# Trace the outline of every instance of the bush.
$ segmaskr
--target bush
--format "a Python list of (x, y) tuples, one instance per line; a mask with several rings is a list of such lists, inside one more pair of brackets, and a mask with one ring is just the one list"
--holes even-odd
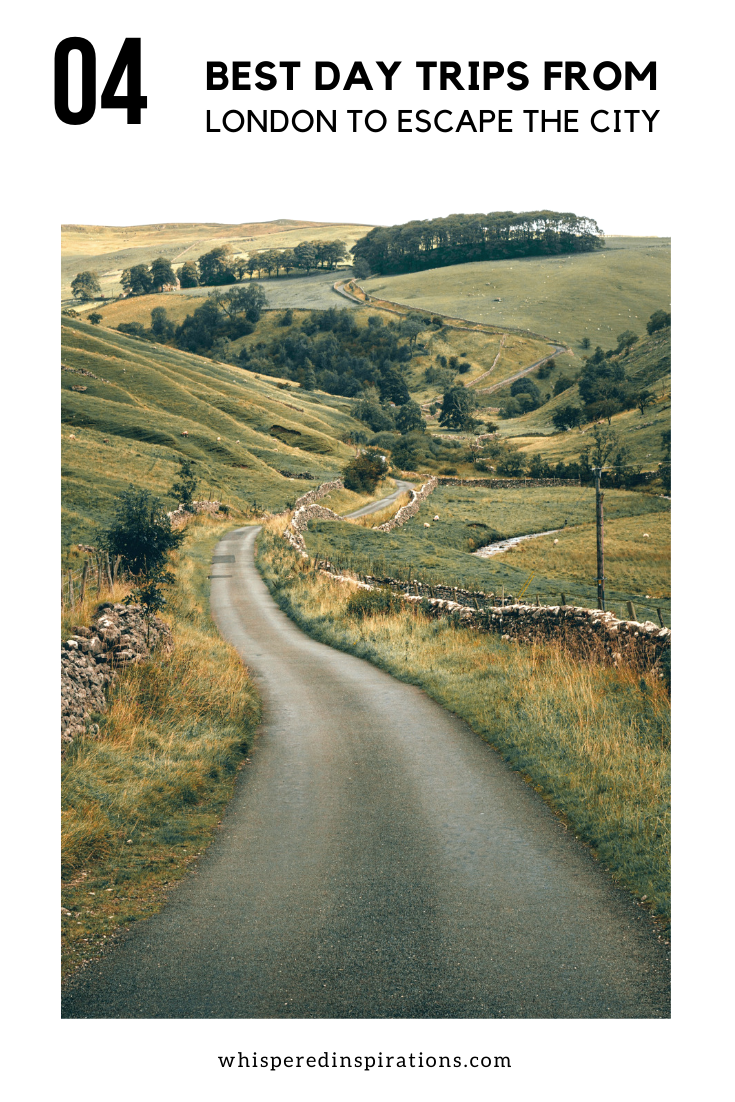
[(389, 589), (382, 588), (370, 590), (359, 589), (351, 596), (345, 606), (345, 611), (347, 615), (359, 620), (364, 619), (369, 616), (393, 614), (405, 610), (406, 606), (402, 598)]
[(343, 480), (345, 488), (360, 493), (369, 493), (373, 492), (378, 482), (386, 476), (387, 466), (384, 459), (379, 455), (367, 452), (352, 459), (343, 471)]
[(132, 486), (122, 492), (118, 499), (112, 524), (102, 535), (102, 546), (113, 555), (120, 555), (124, 566), (133, 574), (152, 573), (165, 562), (170, 551), (179, 546), (184, 538), (184, 533), (172, 531), (170, 520), (160, 500), (144, 489), (136, 489)]
[(646, 328), (649, 335), (659, 330), (667, 327), (671, 325), (671, 314), (659, 309), (651, 315), (649, 320), (646, 324)]

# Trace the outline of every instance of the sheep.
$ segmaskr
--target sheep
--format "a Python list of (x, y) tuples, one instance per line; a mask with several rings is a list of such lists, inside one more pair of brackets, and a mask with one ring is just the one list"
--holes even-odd
[(555, 538), (553, 542), (554, 545), (557, 545), (559, 542), (558, 538)]
[(434, 515), (433, 520), (435, 521), (439, 521), (440, 518), (438, 514), (436, 515)]
[(648, 533), (644, 533), (642, 537), (647, 539), (651, 537), (649, 535)]
[(424, 522), (424, 528), (430, 528), (430, 524), (428, 522)]
[(185, 430), (181, 432), (181, 436), (184, 437), (188, 437), (188, 435), (189, 435), (187, 430)]

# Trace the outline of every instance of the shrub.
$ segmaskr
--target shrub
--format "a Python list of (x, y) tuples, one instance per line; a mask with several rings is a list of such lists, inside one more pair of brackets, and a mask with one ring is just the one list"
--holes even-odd
[(132, 485), (119, 495), (112, 524), (102, 535), (102, 544), (112, 555), (120, 555), (124, 564), (133, 574), (150, 573), (165, 562), (170, 551), (179, 546), (184, 538), (184, 533), (172, 531), (170, 520), (160, 500), (144, 489), (135, 489)]
[(367, 453), (354, 457), (343, 471), (343, 480), (345, 488), (360, 493), (371, 493), (379, 481), (384, 478), (387, 470), (387, 464), (381, 455)]
[(393, 614), (405, 610), (405, 603), (400, 596), (385, 588), (371, 590), (359, 589), (350, 597), (345, 606), (345, 610), (348, 616), (361, 620), (369, 616)]

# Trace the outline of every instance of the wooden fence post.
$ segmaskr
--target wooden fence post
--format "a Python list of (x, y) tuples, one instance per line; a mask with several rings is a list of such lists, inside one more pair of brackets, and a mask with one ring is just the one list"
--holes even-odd
[(89, 560), (85, 558), (82, 574), (80, 594), (80, 604), (84, 602), (86, 586), (89, 568)]
[(660, 625), (662, 627), (666, 626), (664, 624), (662, 612), (660, 608), (656, 609), (659, 619)]
[(118, 570), (120, 565), (121, 560), (121, 556), (117, 555), (114, 562), (113, 571), (113, 584), (116, 585), (117, 583)]
[(111, 591), (113, 587), (113, 583), (109, 553), (110, 552), (106, 552), (106, 571), (109, 587)]
[(627, 608), (630, 620), (637, 621), (637, 616), (635, 607), (631, 601), (627, 601)]
[(74, 609), (74, 590), (72, 576), (72, 572), (70, 569), (68, 572), (68, 583), (69, 603), (70, 609)]
[(97, 590), (98, 596), (101, 591), (102, 563), (101, 553), (97, 551)]

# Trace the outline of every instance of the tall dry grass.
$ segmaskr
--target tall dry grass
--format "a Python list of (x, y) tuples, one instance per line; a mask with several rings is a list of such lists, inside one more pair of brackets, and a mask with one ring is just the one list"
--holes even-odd
[(409, 503), (411, 499), (411, 495), (410, 491), (403, 491), (391, 504), (387, 505), (383, 508), (365, 516), (356, 518), (350, 518), (349, 523), (366, 528), (375, 528), (393, 518), (398, 510)]
[(642, 674), (633, 668), (612, 669), (581, 661), (554, 644), (526, 645), (502, 641), (498, 636), (459, 626), (450, 619), (428, 619), (417, 606), (369, 615), (348, 612), (353, 588), (294, 564), (295, 555), (272, 531), (265, 530), (258, 540), (258, 566), (279, 604), (309, 633), (329, 644), (366, 658), (399, 678), (420, 686), (441, 704), (464, 718), (477, 733), (493, 745), (512, 768), (521, 772), (591, 849), (616, 881), (647, 901), (647, 905), (660, 917), (669, 915), (670, 822), (670, 707), (667, 689), (656, 673)]
[[(202, 518), (189, 525), (185, 547), (173, 562), (176, 578), (165, 614), (172, 627), (174, 647), (169, 657), (159, 653), (151, 661), (122, 672), (111, 692), (108, 710), (100, 717), (100, 735), (75, 739), (62, 766), (62, 893), (64, 904), (64, 970), (72, 970), (121, 925), (149, 914), (163, 903), (167, 886), (185, 873), (187, 865), (211, 840), (220, 812), (232, 794), (235, 777), (251, 742), (259, 713), (258, 699), (247, 672), (233, 648), (222, 640), (208, 616), (206, 576), (214, 544), (222, 535), (222, 525)], [(96, 897), (90, 908), (90, 890)]]

